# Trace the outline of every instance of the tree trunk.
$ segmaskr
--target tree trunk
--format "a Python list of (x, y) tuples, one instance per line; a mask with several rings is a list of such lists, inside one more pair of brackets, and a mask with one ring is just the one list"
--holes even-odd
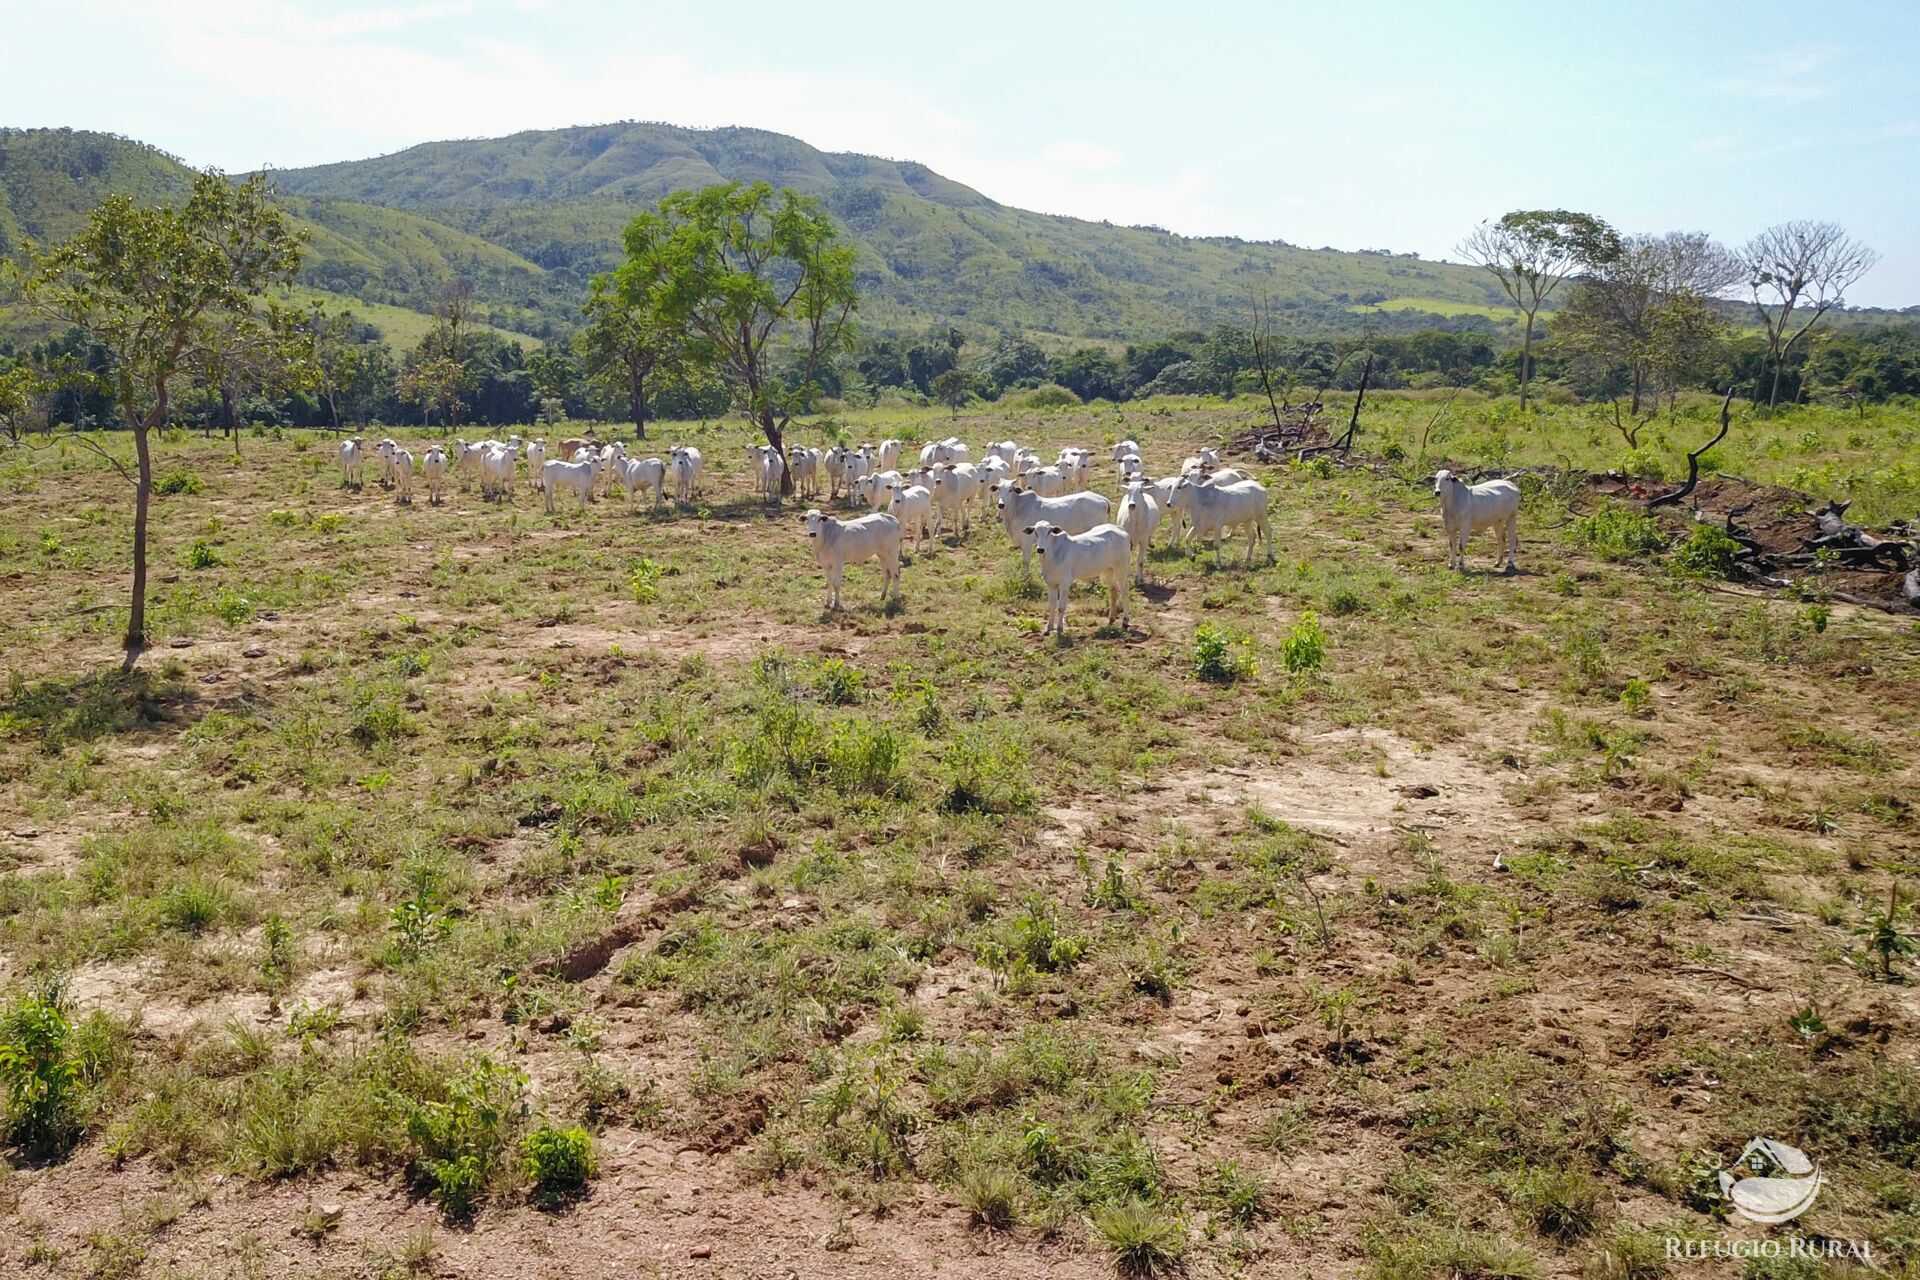
[(1773, 352), (1773, 371), (1769, 401), (1769, 408), (1770, 412), (1777, 408), (1778, 396), (1784, 358), (1784, 349)]
[(1645, 370), (1637, 366), (1633, 370), (1633, 377), (1630, 413), (1637, 417), (1641, 411), (1645, 380)]
[[(152, 472), (148, 421), (133, 424), (138, 467), (136, 485), (133, 548), (133, 573), (129, 623), (123, 642), (125, 653), (122, 670), (130, 673), (145, 647), (145, 618), (147, 563), (147, 534)], [(151, 416), (152, 420), (164, 420), (164, 400)]]
[(237, 432), (238, 428), (231, 389), (223, 384), (219, 389), (223, 434)]
[(1519, 406), (1523, 413), (1528, 406), (1531, 371), (1531, 351), (1533, 340), (1534, 312), (1526, 314), (1520, 375), (1520, 397)]
[(631, 378), (630, 395), (630, 413), (636, 428), (637, 439), (646, 439), (645, 424), (644, 375), (636, 374)]
[[(775, 422), (772, 412), (768, 409), (763, 411), (760, 425), (769, 444), (779, 452), (784, 463), (786, 457), (781, 426)], [(784, 497), (790, 497), (795, 493), (791, 467), (782, 465), (780, 493)]]

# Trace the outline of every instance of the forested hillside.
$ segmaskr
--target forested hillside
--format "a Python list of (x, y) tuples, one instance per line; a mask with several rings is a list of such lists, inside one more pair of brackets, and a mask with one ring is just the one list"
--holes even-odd
[[(423, 311), (455, 276), (473, 280), (484, 317), (496, 326), (544, 337), (573, 328), (588, 279), (613, 264), (627, 220), (672, 190), (727, 180), (763, 179), (821, 197), (858, 247), (863, 320), (869, 332), (917, 332), (940, 320), (974, 328), (1125, 341), (1241, 318), (1249, 290), (1266, 289), (1306, 327), (1316, 330), (1504, 329), (1508, 310), (1484, 272), (1379, 252), (1338, 252), (1222, 238), (1201, 238), (1016, 210), (914, 163), (822, 152), (790, 137), (751, 129), (692, 130), (653, 124), (621, 124), (524, 133), (501, 139), (428, 143), (380, 158), (275, 172), (274, 182), (312, 236), (302, 283), (347, 298)], [(78, 227), (87, 210), (110, 192), (159, 201), (183, 194), (193, 171), (181, 160), (128, 138), (71, 130), (0, 130), (0, 252), (29, 239), (53, 242)]]

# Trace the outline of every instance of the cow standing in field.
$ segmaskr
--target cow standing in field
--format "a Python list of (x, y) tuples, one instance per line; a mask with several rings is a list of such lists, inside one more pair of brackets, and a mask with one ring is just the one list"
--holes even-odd
[(1465, 571), (1467, 545), (1472, 535), (1484, 529), (1494, 529), (1500, 542), (1501, 555), (1497, 556), (1495, 565), (1500, 568), (1503, 558), (1506, 572), (1517, 571), (1518, 521), (1521, 493), (1517, 485), (1504, 478), (1470, 486), (1448, 470), (1442, 469), (1435, 474), (1435, 491), (1441, 506), (1448, 550), (1447, 564), (1449, 568)]
[(891, 514), (877, 513), (843, 521), (811, 508), (803, 518), (813, 559), (825, 570), (828, 584), (827, 609), (840, 609), (840, 588), (847, 565), (877, 558), (883, 573), (882, 603), (899, 597), (902, 530), (899, 521)]

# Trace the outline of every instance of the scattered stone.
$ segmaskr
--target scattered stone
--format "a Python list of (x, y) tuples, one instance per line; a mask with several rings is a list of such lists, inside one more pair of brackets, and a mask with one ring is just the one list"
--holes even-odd
[(204, 684), (214, 684), (221, 683), (225, 678), (218, 672), (214, 673), (209, 673), (200, 677), (200, 682)]
[(254, 659), (266, 657), (268, 653), (266, 649), (258, 647), (255, 647), (244, 650), (242, 656), (250, 659)]
[(11, 834), (22, 839), (33, 839), (38, 837), (40, 833), (37, 828), (29, 827), (15, 829)]
[(700, 1244), (692, 1247), (689, 1252), (689, 1257), (693, 1259), (706, 1259), (711, 1257), (712, 1249), (710, 1245)]
[(330, 1225), (341, 1220), (344, 1214), (344, 1207), (337, 1203), (329, 1203), (318, 1206), (317, 1211), (321, 1220)]
[(1440, 794), (1439, 789), (1423, 784), (1413, 784), (1397, 788), (1399, 793), (1410, 798), (1422, 799), (1435, 797)]
[(190, 648), (194, 642), (184, 637), (177, 637), (168, 641), (169, 648), (180, 649)]

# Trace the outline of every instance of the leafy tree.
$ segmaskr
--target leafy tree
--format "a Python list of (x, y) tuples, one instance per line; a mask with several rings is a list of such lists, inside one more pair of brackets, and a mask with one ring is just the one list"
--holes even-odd
[(1016, 385), (1033, 385), (1046, 378), (1048, 367), (1046, 355), (1037, 344), (1019, 334), (1004, 334), (997, 341), (981, 368), (982, 375), (997, 388), (1003, 390)]
[(927, 338), (908, 348), (905, 354), (908, 379), (921, 394), (932, 394), (933, 380), (941, 374), (957, 367), (966, 341), (965, 335), (956, 327), (946, 326), (934, 329)]
[(31, 366), (26, 363), (0, 358), (0, 429), (4, 430), (9, 440), (18, 444), (37, 399), (43, 387)]
[(1052, 360), (1048, 370), (1049, 380), (1069, 388), (1085, 402), (1097, 399), (1118, 400), (1126, 398), (1121, 370), (1106, 350), (1095, 347), (1084, 347)]
[[(682, 336), (687, 361), (721, 373), (735, 409), (758, 424), (770, 445), (784, 449), (783, 433), (792, 416), (816, 391), (814, 379), (823, 361), (850, 345), (856, 300), (853, 247), (839, 243), (838, 232), (815, 199), (762, 182), (746, 185), (735, 182), (667, 196), (656, 211), (635, 217), (625, 233), (627, 260), (615, 273), (615, 287), (631, 305), (643, 307), (654, 323)], [(780, 345), (802, 352), (797, 379), (777, 376), (774, 355)], [(783, 471), (782, 492), (792, 493), (792, 476)]]
[(1524, 316), (1522, 351), (1520, 359), (1520, 406), (1527, 408), (1533, 367), (1532, 354), (1536, 316), (1548, 298), (1570, 274), (1612, 261), (1620, 253), (1620, 237), (1608, 224), (1592, 215), (1564, 210), (1510, 211), (1495, 222), (1482, 223), (1458, 247), (1459, 254), (1490, 272)]
[(613, 275), (600, 275), (592, 280), (590, 294), (583, 308), (589, 323), (575, 336), (587, 376), (609, 387), (618, 386), (639, 436), (644, 438), (647, 413), (646, 382), (658, 370), (664, 374), (681, 356), (681, 332), (660, 322), (659, 312), (642, 297), (632, 297), (617, 286)]
[(1792, 221), (1768, 228), (1748, 242), (1739, 253), (1746, 270), (1752, 305), (1764, 328), (1772, 373), (1769, 408), (1777, 406), (1784, 362), (1789, 351), (1808, 334), (1829, 309), (1843, 302), (1845, 291), (1865, 275), (1879, 259), (1875, 250), (1849, 237), (1843, 228), (1832, 222)]
[(134, 437), (136, 469), (132, 475), (108, 450), (98, 451), (134, 483), (133, 579), (124, 666), (130, 671), (145, 646), (148, 514), (152, 485), (151, 432), (167, 421), (177, 380), (203, 361), (220, 334), (258, 334), (268, 326), (259, 302), (267, 289), (291, 282), (301, 259), (301, 236), (273, 201), (263, 175), (236, 185), (212, 170), (197, 176), (187, 201), (176, 207), (139, 208), (126, 196), (108, 196), (90, 215), (86, 226), (67, 243), (45, 254), (28, 253), (27, 293), (44, 311), (83, 330), (113, 357), (110, 376), (121, 416)]
[(1743, 274), (1737, 259), (1705, 234), (1680, 232), (1659, 236), (1634, 236), (1623, 239), (1618, 254), (1597, 264), (1573, 287), (1552, 325), (1556, 342), (1607, 367), (1625, 369), (1631, 392), (1631, 412), (1639, 413), (1651, 374), (1676, 362), (1671, 354), (1660, 351), (1660, 337), (1683, 338), (1695, 334), (1691, 324), (1676, 325), (1674, 318), (1697, 319), (1700, 308), (1693, 305), (1722, 292)]
[(955, 417), (974, 395), (975, 380), (972, 375), (959, 368), (951, 368), (941, 373), (933, 380), (932, 393), (939, 402), (948, 406)]

